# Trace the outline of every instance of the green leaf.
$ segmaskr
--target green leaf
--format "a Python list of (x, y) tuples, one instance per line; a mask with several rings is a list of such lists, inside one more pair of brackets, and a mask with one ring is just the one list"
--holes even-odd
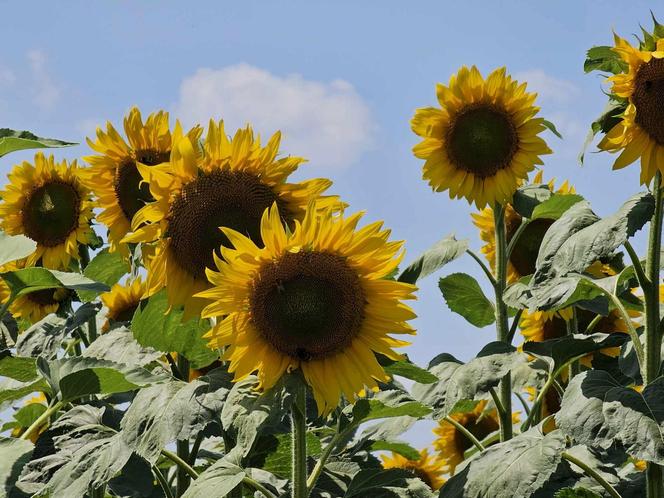
[(367, 469), (363, 469), (354, 476), (343, 498), (365, 498), (369, 496), (373, 498), (409, 498), (413, 497), (424, 498), (432, 497), (433, 495), (427, 485), (423, 483), (420, 479), (414, 478), (411, 473), (402, 469), (394, 469), (371, 468)]
[(349, 411), (352, 407), (353, 423), (366, 422), (372, 420), (386, 418), (407, 416), (415, 418), (421, 418), (426, 416), (431, 413), (431, 409), (418, 401), (414, 400), (404, 392), (399, 390), (391, 390), (387, 391), (379, 391), (373, 398), (367, 399), (361, 399), (356, 402), (354, 406), (348, 408)]
[(513, 197), (512, 205), (516, 212), (523, 217), (527, 218), (531, 218), (534, 210), (538, 205), (548, 200), (553, 194), (547, 184), (527, 184), (517, 189)]
[(188, 489), (182, 496), (182, 498), (199, 498), (222, 497), (226, 496), (241, 483), (246, 474), (242, 468), (224, 459), (220, 459), (199, 475), (197, 479), (193, 481)]
[[(292, 438), (291, 434), (276, 434), (277, 445), (275, 451), (268, 455), (263, 466), (263, 469), (279, 477), (286, 479), (290, 479), (292, 470)], [(307, 444), (307, 454), (311, 457), (318, 457), (322, 451), (320, 439), (313, 433), (307, 432), (306, 436)]]
[[(107, 247), (96, 255), (85, 268), (83, 274), (90, 279), (104, 284), (110, 287), (118, 282), (123, 275), (127, 274), (130, 270), (129, 263), (117, 252), (109, 253)], [(100, 292), (94, 291), (79, 291), (79, 297), (85, 302), (93, 300)]]
[(401, 455), (410, 460), (417, 460), (421, 457), (419, 451), (414, 448), (409, 444), (404, 442), (384, 441), (375, 441), (371, 447), (371, 451), (390, 451)]
[(454, 235), (448, 235), (430, 248), (421, 255), (402, 272), (398, 279), (399, 281), (414, 284), (420, 279), (425, 277), (433, 273), (452, 261), (464, 254), (468, 247), (468, 240), (457, 240)]
[(37, 420), (39, 416), (43, 414), (47, 409), (46, 405), (39, 403), (29, 403), (18, 410), (14, 415), (14, 419), (18, 422), (20, 427), (28, 428), (33, 422)]
[(6, 128), (0, 128), (0, 157), (12, 152), (27, 149), (52, 148), (56, 148), (75, 145), (78, 145), (73, 142), (67, 142), (59, 140), (38, 137), (29, 131), (17, 131)]
[[(556, 430), (544, 435), (538, 425), (508, 441), (491, 446), (471, 460), (444, 485), (439, 496), (447, 498), (499, 498), (530, 497), (543, 488), (554, 473), (561, 461), (561, 454), (565, 447), (565, 439), (562, 431)], [(541, 492), (541, 496), (552, 496)]]
[(192, 369), (202, 368), (209, 365), (220, 356), (218, 352), (210, 349), (202, 336), (210, 327), (206, 320), (195, 318), (183, 323), (182, 319), (183, 311), (179, 309), (169, 309), (166, 292), (162, 290), (141, 304), (135, 313), (132, 322), (132, 331), (135, 339), (143, 346), (167, 353), (176, 352), (185, 356), (190, 362)]
[(481, 328), (489, 325), (495, 322), (495, 309), (493, 303), (484, 294), (477, 281), (470, 275), (463, 273), (455, 273), (439, 279), (439, 287), (451, 311), (459, 314), (464, 317), (467, 321), (476, 327)]
[(23, 467), (29, 460), (32, 454), (34, 447), (31, 442), (9, 437), (0, 436), (0, 496), (12, 496), (15, 491), (15, 484), (20, 474)]
[(583, 488), (564, 488), (554, 494), (554, 498), (602, 498), (600, 495), (590, 490)]
[(381, 364), (386, 372), (393, 376), (400, 376), (412, 380), (421, 384), (429, 384), (437, 381), (439, 379), (426, 370), (416, 365), (408, 360), (395, 361), (385, 358), (381, 360)]
[(30, 394), (37, 392), (48, 392), (50, 391), (48, 383), (44, 379), (40, 379), (29, 382), (22, 382), (11, 379), (1, 382), (0, 383), (0, 408), (5, 408), (6, 403), (20, 399)]
[(92, 358), (111, 361), (116, 363), (134, 366), (146, 366), (162, 357), (163, 353), (148, 347), (144, 347), (136, 342), (130, 330), (125, 327), (118, 327), (100, 336), (84, 351), (82, 356)]
[(10, 288), (13, 295), (18, 296), (41, 290), (64, 287), (73, 290), (87, 290), (99, 292), (103, 292), (110, 289), (104, 284), (94, 281), (78, 273), (69, 273), (52, 270), (40, 267), (30, 267), (14, 271), (2, 273), (0, 275)]
[(177, 440), (188, 440), (193, 438), (210, 424), (216, 422), (219, 418), (226, 398), (232, 385), (231, 376), (219, 368), (189, 383), (174, 381), (145, 388), (138, 392), (123, 418), (121, 424), (123, 441), (139, 455), (150, 463), (155, 463), (159, 457), (161, 449)]
[(575, 204), (583, 200), (582, 196), (575, 194), (553, 194), (550, 198), (536, 206), (532, 214), (532, 219), (547, 219), (554, 220), (558, 219), (571, 207)]
[(563, 138), (553, 123), (547, 120), (543, 120), (542, 123), (546, 128), (559, 138), (561, 139)]
[(474, 400), (487, 394), (490, 390), (498, 385), (500, 381), (511, 369), (515, 369), (527, 361), (527, 357), (513, 347), (504, 343), (495, 341), (485, 346), (476, 357), (465, 364), (448, 354), (442, 354), (433, 359), (428, 370), (440, 380), (435, 384), (423, 385), (415, 384), (412, 389), (413, 397), (433, 409), (433, 418), (442, 418), (452, 412), (458, 402), (466, 400)]
[(0, 231), (0, 266), (4, 265), (9, 262), (25, 258), (34, 252), (36, 248), (36, 243), (31, 239), (23, 235), (9, 235), (4, 232)]
[(0, 376), (7, 377), (23, 382), (27, 382), (37, 379), (39, 375), (36, 366), (36, 362), (34, 358), (13, 357), (10, 352), (6, 350), (1, 352), (0, 353)]
[(586, 149), (593, 140), (596, 134), (600, 132), (606, 133), (612, 129), (617, 124), (621, 121), (624, 112), (627, 106), (627, 102), (624, 100), (611, 97), (602, 113), (591, 125), (591, 126), (578, 157), (579, 163), (583, 164)]
[(556, 423), (562, 431), (580, 443), (606, 449), (618, 442), (623, 444), (627, 453), (636, 458), (660, 464), (664, 464), (664, 377), (659, 377), (645, 387), (642, 393), (621, 385), (607, 372), (599, 370), (589, 370), (574, 377), (568, 386), (563, 397), (561, 409), (556, 415)]
[(623, 61), (618, 53), (613, 50), (613, 47), (609, 46), (595, 46), (588, 50), (585, 62), (584, 63), (584, 71), (588, 73), (596, 70), (616, 74), (624, 72), (628, 69), (627, 63)]
[(44, 367), (43, 373), (50, 381), (51, 385), (56, 386), (61, 394), (63, 401), (69, 401), (93, 394), (111, 394), (132, 391), (139, 388), (166, 381), (170, 376), (166, 374), (154, 374), (144, 369), (120, 364), (114, 362), (84, 357), (71, 357), (40, 364)]

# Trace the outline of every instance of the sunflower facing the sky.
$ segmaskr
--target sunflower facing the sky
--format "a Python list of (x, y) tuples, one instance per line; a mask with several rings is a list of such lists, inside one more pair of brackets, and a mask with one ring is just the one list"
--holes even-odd
[(613, 153), (621, 151), (612, 168), (617, 169), (625, 167), (640, 159), (641, 163), (641, 171), (640, 180), (643, 185), (649, 183), (658, 171), (664, 173), (664, 109), (662, 103), (664, 99), (664, 39), (657, 39), (655, 50), (645, 50), (633, 47), (629, 42), (615, 35), (615, 45), (613, 49), (627, 65), (627, 72), (617, 74), (608, 78), (612, 83), (612, 93), (621, 99), (627, 99), (628, 103), (620, 121), (613, 127), (599, 143), (599, 148)]
[(146, 294), (147, 286), (140, 275), (132, 280), (128, 280), (122, 284), (118, 283), (112, 286), (110, 290), (100, 296), (102, 302), (108, 309), (106, 329), (114, 322), (127, 322), (132, 320), (135, 311)]
[[(441, 459), (445, 461), (447, 473), (453, 474), (457, 465), (464, 461), (464, 452), (474, 445), (465, 435), (449, 422), (441, 419), (438, 426), (432, 430), (437, 437), (434, 441), (433, 446), (438, 452)], [(456, 412), (449, 416), (456, 421), (481, 441), (499, 429), (498, 415), (496, 409), (486, 410), (487, 400), (480, 400), (472, 410), (465, 412)], [(513, 422), (518, 422), (520, 414), (514, 413), (512, 418)]]
[[(95, 141), (88, 139), (88, 145), (99, 154), (84, 158), (91, 166), (81, 170), (81, 178), (97, 197), (97, 204), (102, 210), (97, 219), (107, 226), (110, 251), (120, 250), (126, 254), (127, 244), (119, 244), (123, 237), (130, 231), (132, 218), (140, 208), (153, 200), (148, 185), (140, 175), (137, 167), (138, 163), (148, 166), (153, 166), (164, 163), (169, 160), (173, 142), (173, 134), (169, 127), (169, 116), (167, 112), (161, 111), (150, 114), (144, 124), (139, 109), (134, 106), (124, 119), (124, 129), (127, 141), (119, 134), (110, 122), (107, 122), (105, 133), (101, 128), (97, 129)], [(194, 142), (199, 139), (201, 132), (200, 127), (195, 127), (188, 133)]]
[(77, 260), (79, 256), (79, 244), (86, 245), (96, 241), (96, 237), (90, 225), (93, 215), (89, 190), (83, 185), (79, 178), (79, 169), (76, 161), (56, 163), (53, 156), (46, 157), (40, 152), (35, 155), (34, 165), (26, 161), (20, 165), (16, 165), (8, 175), (9, 183), (0, 194), (0, 227), (7, 233), (11, 235), (23, 234), (37, 243), (37, 248), (27, 259), (26, 266), (32, 266), (40, 262), (43, 266), (53, 269), (67, 269), (72, 258)]
[(235, 249), (222, 247), (223, 260), (215, 255), (218, 271), (206, 270), (213, 287), (198, 295), (212, 301), (204, 308), (203, 317), (220, 319), (206, 336), (212, 349), (226, 348), (223, 358), (229, 361), (229, 368), (237, 381), (256, 371), (262, 389), (271, 388), (285, 372), (299, 369), (312, 389), (320, 414), (326, 414), (338, 405), (341, 394), (352, 402), (363, 389), (378, 389), (378, 382), (386, 382), (389, 377), (378, 362), (375, 352), (393, 359), (402, 358), (392, 348), (406, 346), (407, 342), (392, 338), (389, 334), (415, 334), (414, 329), (406, 323), (416, 315), (403, 301), (414, 298), (415, 286), (383, 278), (396, 268), (402, 257), (402, 243), (388, 241), (390, 230), (383, 230), (381, 221), (357, 229), (361, 214), (345, 217), (328, 210), (317, 212), (312, 202), (302, 222), (296, 222), (291, 232), (284, 228), (282, 215), (276, 205), (264, 213), (260, 227), (264, 248), (259, 247), (254, 240), (233, 230), (223, 229)]
[(411, 122), (412, 131), (424, 139), (412, 149), (416, 157), (425, 160), (423, 176), (435, 191), (448, 191), (451, 198), (465, 198), (480, 208), (510, 201), (514, 192), (536, 165), (542, 164), (540, 156), (551, 152), (539, 133), (545, 130), (544, 119), (534, 117), (540, 109), (534, 105), (536, 94), (526, 92), (526, 83), (520, 84), (507, 75), (505, 68), (495, 69), (485, 80), (475, 66), (469, 69), (464, 66), (450, 80), (448, 86), (437, 84), (437, 96), (441, 108), (423, 108), (417, 110)]
[[(508, 260), (507, 277), (508, 283), (514, 283), (522, 277), (534, 273), (535, 269), (535, 264), (543, 236), (555, 220), (542, 218), (530, 222), (526, 228), (521, 234)], [(491, 269), (495, 270), (495, 253), (496, 249), (494, 212), (492, 207), (487, 207), (476, 213), (472, 213), (473, 222), (480, 231), (480, 239), (485, 243), (481, 250), (489, 262)], [(510, 204), (505, 204), (505, 226), (507, 243), (509, 243), (522, 222), (522, 218)], [(575, 194), (575, 188), (566, 181), (556, 191), (555, 186), (555, 180), (551, 180), (547, 184), (550, 190), (558, 194)], [(543, 184), (541, 169), (533, 179), (533, 184)]]
[(222, 121), (217, 125), (211, 120), (201, 155), (196, 143), (186, 136), (177, 141), (173, 149), (169, 167), (145, 167), (139, 164), (139, 171), (150, 184), (150, 189), (155, 201), (141, 209), (133, 219), (134, 233), (124, 239), (130, 242), (156, 243), (154, 255), (146, 263), (148, 271), (147, 283), (149, 295), (166, 286), (170, 306), (185, 305), (185, 318), (197, 315), (205, 302), (193, 295), (210, 286), (205, 274), (206, 268), (214, 268), (213, 252), (219, 255), (220, 246), (229, 246), (229, 241), (219, 227), (231, 228), (249, 237), (255, 243), (261, 247), (260, 220), (264, 211), (276, 201), (283, 222), (292, 227), (294, 222), (302, 219), (308, 204), (314, 200), (319, 208), (340, 206), (337, 196), (320, 196), (332, 183), (326, 179), (316, 179), (295, 183), (287, 183), (288, 177), (305, 159), (290, 156), (278, 159), (280, 133), (274, 134), (263, 148), (249, 127), (237, 131), (231, 141), (227, 136)]
[(384, 469), (402, 469), (407, 470), (427, 484), (434, 491), (438, 490), (445, 483), (445, 479), (441, 476), (445, 473), (445, 462), (429, 455), (427, 449), (421, 449), (419, 460), (411, 460), (399, 454), (393, 452), (391, 456), (385, 455), (381, 455), (382, 465)]

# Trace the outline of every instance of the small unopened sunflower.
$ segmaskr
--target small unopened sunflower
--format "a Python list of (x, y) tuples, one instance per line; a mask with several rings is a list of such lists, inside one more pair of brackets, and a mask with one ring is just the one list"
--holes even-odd
[[(542, 218), (530, 222), (520, 236), (509, 258), (507, 276), (508, 283), (514, 283), (522, 277), (532, 274), (535, 270), (535, 264), (543, 236), (555, 220)], [(487, 207), (476, 213), (472, 213), (473, 222), (480, 231), (480, 239), (486, 244), (480, 249), (489, 262), (491, 268), (495, 271), (495, 254), (496, 250), (494, 212), (492, 207)], [(509, 243), (522, 222), (522, 218), (510, 204), (505, 204), (505, 222), (507, 243)], [(555, 185), (555, 180), (550, 180), (547, 185), (552, 192), (560, 194), (575, 194), (575, 188), (566, 181), (556, 190)], [(533, 184), (543, 184), (541, 169), (533, 179)]]
[(135, 232), (124, 239), (131, 242), (156, 243), (154, 254), (146, 263), (148, 292), (151, 294), (166, 286), (169, 306), (185, 305), (185, 318), (197, 315), (203, 307), (203, 301), (193, 295), (210, 287), (204, 269), (214, 267), (213, 252), (219, 254), (220, 246), (228, 246), (228, 240), (219, 227), (233, 228), (261, 246), (260, 222), (263, 211), (276, 202), (283, 222), (292, 227), (295, 220), (302, 220), (308, 203), (317, 198), (316, 205), (321, 208), (339, 204), (337, 197), (320, 196), (332, 183), (326, 179), (316, 179), (295, 183), (287, 183), (288, 176), (305, 160), (298, 157), (277, 158), (281, 134), (274, 134), (264, 148), (249, 127), (239, 130), (230, 141), (221, 124), (210, 123), (202, 154), (198, 154), (198, 145), (187, 136), (179, 140), (172, 153), (169, 168), (139, 166), (140, 173), (150, 182), (150, 190), (156, 201), (139, 210), (133, 221)]
[[(449, 422), (443, 419), (433, 431), (437, 436), (433, 444), (434, 448), (438, 451), (440, 457), (446, 464), (447, 473), (453, 474), (457, 465), (464, 461), (464, 452), (474, 445), (465, 435)], [(450, 414), (452, 418), (465, 428), (480, 441), (499, 430), (499, 421), (496, 409), (486, 410), (487, 400), (481, 400), (472, 411)], [(514, 413), (512, 418), (513, 422), (518, 422), (520, 414)]]
[(57, 164), (52, 156), (46, 157), (41, 153), (36, 153), (34, 160), (34, 165), (26, 161), (14, 167), (8, 176), (10, 182), (0, 194), (0, 227), (10, 235), (24, 234), (38, 244), (35, 252), (28, 256), (26, 263), (29, 267), (40, 262), (46, 267), (53, 269), (68, 269), (71, 259), (79, 259), (79, 244), (86, 245), (95, 241), (96, 237), (90, 225), (93, 214), (89, 190), (83, 185), (78, 176), (79, 170), (76, 160), (69, 164), (64, 160)]
[[(150, 114), (144, 124), (139, 108), (133, 107), (124, 119), (124, 129), (127, 141), (119, 134), (110, 122), (107, 122), (105, 133), (101, 128), (97, 129), (95, 141), (88, 139), (89, 146), (99, 154), (83, 158), (91, 166), (81, 170), (81, 177), (86, 184), (96, 194), (98, 206), (102, 209), (97, 219), (107, 226), (110, 251), (120, 250), (127, 254), (126, 244), (119, 244), (123, 237), (130, 231), (132, 218), (145, 204), (154, 200), (150, 192), (149, 186), (142, 178), (137, 167), (138, 163), (148, 166), (159, 165), (169, 160), (173, 142), (173, 134), (169, 127), (169, 116), (167, 112), (161, 111)], [(195, 142), (200, 137), (201, 131), (200, 127), (194, 127), (188, 134)]]
[(312, 202), (302, 223), (296, 221), (292, 233), (285, 230), (279, 210), (274, 206), (263, 215), (260, 228), (264, 247), (260, 248), (252, 239), (233, 230), (223, 229), (235, 249), (222, 248), (223, 259), (214, 256), (218, 271), (206, 271), (213, 288), (198, 295), (212, 301), (203, 311), (203, 318), (217, 317), (220, 321), (205, 336), (213, 349), (227, 347), (224, 356), (237, 381), (256, 371), (262, 389), (271, 388), (285, 372), (300, 369), (306, 381), (312, 388), (320, 414), (326, 414), (338, 405), (341, 393), (352, 402), (364, 388), (375, 389), (390, 378), (376, 359), (375, 352), (394, 359), (402, 357), (391, 349), (409, 344), (387, 334), (415, 334), (408, 322), (416, 314), (402, 301), (414, 298), (415, 286), (383, 278), (396, 268), (402, 256), (402, 242), (388, 242), (389, 233), (379, 221), (357, 229), (361, 214), (345, 217), (326, 211), (317, 213)]
[(641, 166), (640, 182), (645, 185), (650, 182), (658, 170), (664, 174), (664, 105), (664, 39), (657, 39), (655, 50), (643, 50), (634, 47), (627, 41), (615, 35), (615, 45), (613, 49), (628, 66), (627, 72), (614, 75), (607, 79), (613, 83), (611, 91), (616, 96), (628, 100), (628, 104), (620, 120), (599, 143), (599, 148), (613, 153), (621, 151), (612, 168), (619, 169), (628, 166), (640, 158)]
[(534, 105), (536, 94), (526, 92), (526, 83), (520, 84), (507, 75), (505, 68), (496, 69), (485, 80), (475, 66), (469, 69), (464, 66), (450, 80), (448, 86), (437, 84), (437, 95), (441, 108), (430, 107), (417, 110), (411, 122), (412, 130), (424, 140), (412, 149), (416, 157), (425, 160), (423, 176), (435, 191), (448, 191), (451, 198), (465, 198), (479, 208), (509, 202), (514, 192), (536, 165), (542, 164), (540, 156), (551, 152), (539, 133), (545, 130), (544, 119), (534, 117), (540, 109)]
[(112, 286), (110, 290), (99, 297), (108, 310), (107, 317), (108, 321), (104, 328), (107, 329), (113, 322), (127, 322), (132, 320), (133, 316), (141, 301), (146, 296), (147, 286), (140, 275), (132, 280), (128, 280), (122, 284), (118, 283)]
[(408, 471), (428, 485), (434, 491), (440, 489), (446, 480), (442, 477), (445, 472), (445, 462), (429, 455), (427, 449), (421, 449), (419, 460), (411, 460), (399, 454), (393, 452), (391, 456), (385, 455), (381, 455), (382, 465), (384, 469), (403, 469)]

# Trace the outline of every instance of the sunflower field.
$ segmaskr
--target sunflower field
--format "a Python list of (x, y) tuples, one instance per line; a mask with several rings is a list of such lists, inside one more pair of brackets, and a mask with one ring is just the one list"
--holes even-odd
[[(382, 222), (367, 222), (324, 178), (292, 179), (305, 159), (282, 147), (280, 132), (246, 127), (233, 131), (216, 119), (187, 129), (163, 110), (144, 115), (134, 106), (120, 124), (109, 122), (88, 139), (89, 155), (65, 161), (39, 150), (31, 160), (14, 165), (0, 194), (0, 497), (259, 498), (548, 498), (664, 498), (664, 423), (662, 233), (664, 214), (664, 25), (654, 21), (633, 43), (615, 33), (614, 45), (588, 49), (584, 70), (601, 74), (608, 106), (592, 124), (588, 140), (614, 169), (640, 167), (640, 185), (627, 186), (619, 210), (601, 218), (568, 181), (558, 182), (543, 163), (559, 131), (540, 112), (537, 95), (502, 67), (483, 74), (474, 66), (464, 66), (435, 88), (436, 104), (415, 110), (409, 125), (418, 139), (411, 162), (433, 190), (470, 203), (483, 246), (476, 248), (453, 236), (443, 237), (418, 257), (405, 257), (406, 242), (394, 239)], [(436, 277), (446, 308), (477, 328), (495, 327), (495, 338), (464, 363), (445, 351), (445, 344), (428, 344), (432, 358), (428, 365), (416, 365), (408, 357), (419, 282)], [(7, 128), (0, 130), (0, 153), (74, 145)], [(430, 448), (413, 447), (406, 433), (426, 419), (434, 424)], [(444, 266), (462, 256), (478, 266), (483, 282), (466, 273), (446, 273)], [(631, 238), (642, 229), (647, 235), (647, 253), (638, 255)]]

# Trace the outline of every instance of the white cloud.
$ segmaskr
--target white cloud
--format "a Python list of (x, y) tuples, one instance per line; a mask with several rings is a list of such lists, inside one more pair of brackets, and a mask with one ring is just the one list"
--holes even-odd
[(308, 80), (297, 74), (292, 74), (282, 77), (248, 64), (239, 64), (219, 69), (201, 68), (193, 75), (184, 79), (180, 88), (179, 100), (175, 106), (176, 115), (186, 124), (197, 123), (206, 124), (210, 118), (218, 119), (223, 118), (229, 131), (250, 123), (265, 138), (276, 130), (282, 130), (284, 153), (306, 157), (313, 166), (344, 167), (356, 162), (364, 151), (371, 147), (375, 127), (369, 108), (351, 84), (343, 80), (324, 82)]
[(553, 104), (560, 104), (568, 102), (579, 94), (579, 88), (571, 82), (566, 80), (556, 78), (547, 74), (541, 69), (533, 69), (515, 73), (514, 78), (520, 82), (527, 82), (529, 91), (538, 93), (538, 101), (542, 101)]
[(53, 81), (47, 69), (47, 59), (46, 54), (42, 51), (37, 49), (28, 51), (27, 56), (28, 61), (34, 85), (34, 102), (41, 110), (51, 110), (59, 100), (61, 92), (59, 87)]

